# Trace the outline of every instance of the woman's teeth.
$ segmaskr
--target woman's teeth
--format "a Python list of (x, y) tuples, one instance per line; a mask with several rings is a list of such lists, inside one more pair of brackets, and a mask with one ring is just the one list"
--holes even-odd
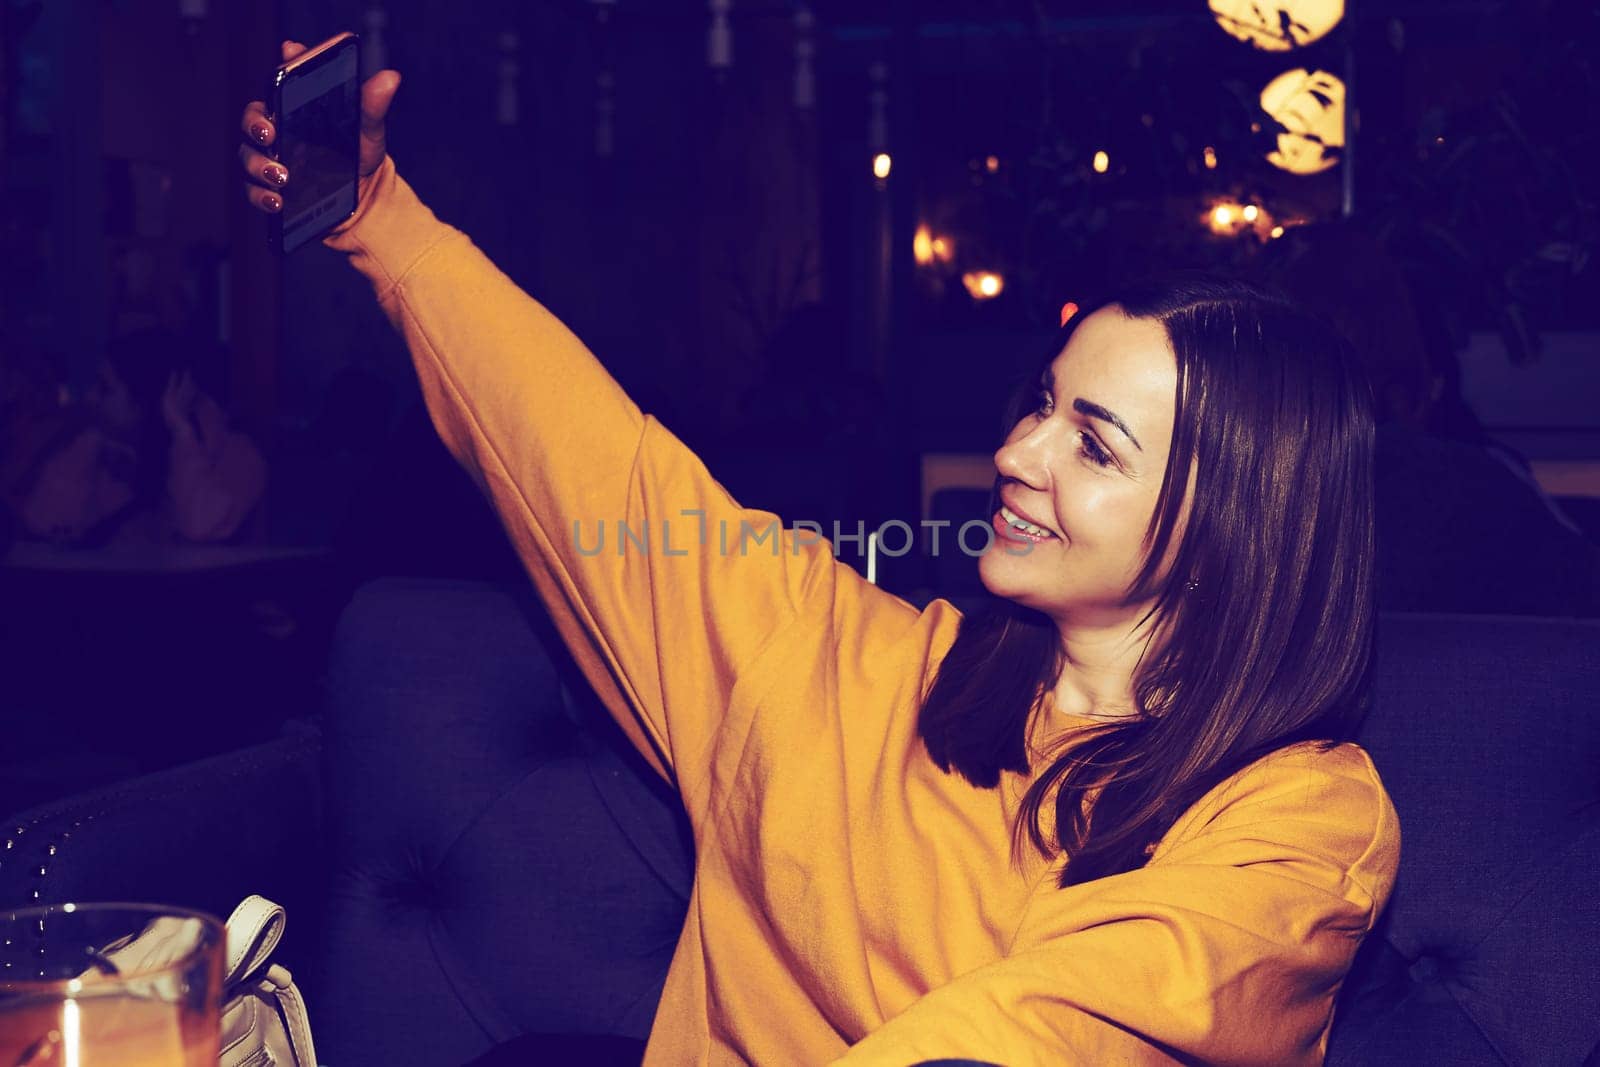
[(1000, 509), (1001, 515), (1009, 525), (1016, 529), (1034, 536), (1053, 537), (1052, 533), (1034, 524), (1023, 520), (1008, 508), (1002, 505)]

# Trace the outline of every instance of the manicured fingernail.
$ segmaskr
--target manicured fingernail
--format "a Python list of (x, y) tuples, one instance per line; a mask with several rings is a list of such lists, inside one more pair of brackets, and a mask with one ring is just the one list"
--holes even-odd
[(274, 165), (270, 165), (265, 168), (265, 174), (269, 181), (281, 186), (286, 184), (289, 176), (285, 168)]
[(280, 198), (272, 194), (267, 194), (264, 198), (264, 203), (269, 211), (276, 212), (280, 210), (282, 205)]
[(265, 124), (261, 123), (254, 123), (250, 128), (251, 135), (260, 143), (264, 144), (267, 142), (270, 132)]

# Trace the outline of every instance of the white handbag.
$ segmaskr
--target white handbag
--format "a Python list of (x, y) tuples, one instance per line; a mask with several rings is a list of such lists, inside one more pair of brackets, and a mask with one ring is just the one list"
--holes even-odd
[(283, 907), (254, 894), (240, 903), (226, 922), (227, 955), (225, 965), (219, 1067), (318, 1067), (305, 1005), (286, 968), (269, 960), (282, 936), (286, 918)]
[[(221, 996), (221, 1032), (219, 1067), (317, 1067), (305, 1005), (286, 968), (269, 960), (283, 934), (287, 914), (280, 905), (255, 894), (241, 902), (226, 922), (226, 949)], [(194, 942), (193, 919), (163, 915), (138, 934), (105, 947), (101, 957), (114, 972), (135, 972), (166, 966), (190, 951)], [(152, 993), (174, 1001), (182, 996), (181, 977), (168, 973), (153, 978), (132, 980), (131, 985), (148, 984)], [(82, 976), (91, 980), (98, 975), (92, 968)]]

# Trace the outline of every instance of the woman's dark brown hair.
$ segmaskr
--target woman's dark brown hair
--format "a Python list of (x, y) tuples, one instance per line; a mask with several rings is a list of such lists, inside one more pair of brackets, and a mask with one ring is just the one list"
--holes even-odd
[[(1065, 853), (1062, 887), (1142, 867), (1150, 849), (1200, 796), (1248, 764), (1291, 743), (1348, 741), (1366, 711), (1374, 639), (1373, 422), (1371, 391), (1348, 346), (1327, 324), (1268, 292), (1231, 280), (1193, 276), (1132, 286), (1097, 304), (1164, 326), (1178, 361), (1173, 441), (1162, 488), (1144, 539), (1145, 563), (1128, 594), (1132, 602), (1152, 598), (1153, 636), (1133, 674), (1137, 715), (1076, 732), (1028, 786), (1016, 831), (1047, 856)], [(919, 732), (934, 762), (980, 787), (996, 787), (1004, 771), (1028, 773), (1028, 720), (1058, 679), (1065, 660), (1058, 627), (1043, 614), (998, 599), (966, 617), (920, 709)], [(1158, 573), (1178, 520), (1192, 463), (1196, 479), (1188, 526), (1168, 576)], [(1036, 378), (1030, 378), (1007, 414), (1006, 431), (1033, 407)], [(1047, 358), (1058, 356), (1085, 311), (1053, 337)], [(1040, 817), (1054, 797), (1053, 842)]]

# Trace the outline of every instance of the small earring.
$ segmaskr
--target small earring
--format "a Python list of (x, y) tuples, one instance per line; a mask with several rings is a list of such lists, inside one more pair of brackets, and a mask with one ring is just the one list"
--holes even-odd
[(1198, 589), (1200, 585), (1198, 578), (1189, 578), (1185, 584), (1187, 590), (1192, 592)]

